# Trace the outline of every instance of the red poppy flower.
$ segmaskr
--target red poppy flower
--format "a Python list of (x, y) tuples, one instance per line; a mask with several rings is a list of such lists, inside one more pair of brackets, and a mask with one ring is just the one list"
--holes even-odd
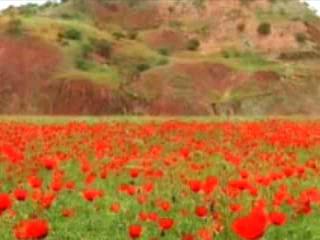
[(66, 189), (71, 190), (73, 190), (75, 187), (75, 183), (71, 181), (69, 183), (68, 181), (65, 185)]
[(233, 204), (229, 206), (231, 207), (230, 208), (231, 212), (235, 212), (234, 213), (241, 211), (242, 207), (240, 204)]
[(14, 234), (17, 239), (42, 239), (46, 237), (48, 235), (49, 231), (49, 225), (47, 221), (46, 220), (38, 219), (33, 219), (29, 220), (25, 220), (19, 223), (14, 229)]
[(208, 176), (205, 182), (204, 182), (202, 187), (205, 194), (211, 194), (215, 189), (218, 184), (218, 180), (217, 178), (213, 176), (209, 176), (209, 178)]
[(148, 221), (149, 220), (148, 213), (144, 212), (140, 212), (139, 215), (140, 220), (143, 221)]
[(114, 203), (110, 206), (110, 210), (115, 213), (119, 213), (121, 209), (121, 205), (118, 203)]
[(259, 207), (252, 210), (252, 212), (247, 216), (240, 218), (236, 219), (232, 226), (234, 232), (241, 237), (248, 240), (252, 240), (261, 238), (264, 234), (267, 228), (268, 222), (268, 220), (266, 214), (265, 214), (263, 209)]
[(181, 240), (195, 240), (195, 237), (191, 234), (186, 234), (182, 236)]
[(22, 189), (16, 189), (14, 192), (14, 194), (15, 198), (19, 201), (25, 201), (27, 197), (28, 193), (26, 190)]
[(58, 192), (62, 189), (63, 185), (63, 182), (59, 179), (60, 180), (56, 179), (58, 180), (54, 180), (51, 185), (52, 190), (56, 192)]
[(204, 228), (199, 230), (197, 235), (199, 236), (199, 239), (204, 240), (211, 240), (212, 238), (212, 231), (210, 231), (207, 229)]
[(89, 201), (93, 201), (103, 196), (103, 192), (99, 190), (91, 189), (89, 190), (87, 190), (83, 191), (83, 195), (85, 199), (85, 200)]
[(201, 181), (197, 180), (193, 180), (189, 181), (189, 186), (192, 191), (196, 193), (200, 191), (202, 186), (202, 185)]
[(75, 215), (75, 211), (72, 209), (63, 209), (61, 213), (63, 217), (70, 218), (68, 217), (73, 217)]
[(157, 213), (153, 212), (152, 212), (148, 214), (148, 218), (149, 220), (154, 222), (158, 221), (159, 217)]
[(40, 188), (42, 184), (42, 180), (36, 176), (30, 176), (28, 180), (29, 184), (32, 188)]
[(54, 159), (47, 158), (43, 159), (43, 166), (48, 170), (54, 170), (52, 169), (56, 168), (57, 164), (57, 161)]
[(54, 201), (56, 197), (55, 194), (49, 193), (44, 195), (43, 195), (40, 201), (40, 203), (42, 207), (47, 209), (50, 208)]
[(4, 212), (6, 210), (10, 208), (11, 208), (12, 204), (11, 200), (8, 194), (3, 193), (1, 194), (0, 195), (0, 214)]
[(241, 178), (246, 179), (247, 179), (249, 175), (248, 171), (246, 171), (244, 170), (240, 172), (240, 174)]
[(162, 230), (169, 230), (173, 227), (174, 223), (174, 220), (170, 218), (160, 218), (158, 221), (159, 225)]
[(143, 188), (145, 192), (149, 193), (153, 191), (154, 187), (153, 183), (148, 183), (144, 185)]
[(95, 182), (96, 178), (96, 175), (92, 173), (90, 174), (88, 174), (85, 180), (85, 182), (88, 186), (89, 185)]
[(171, 206), (170, 202), (163, 200), (159, 200), (157, 204), (159, 208), (160, 208), (164, 211), (167, 212), (171, 210)]
[(129, 227), (129, 232), (130, 238), (135, 239), (141, 237), (142, 233), (142, 226), (138, 225), (132, 225), (130, 226)]
[(272, 224), (279, 226), (281, 226), (285, 224), (287, 219), (285, 214), (278, 212), (274, 212), (269, 214), (269, 218)]
[(196, 215), (201, 218), (206, 217), (208, 214), (208, 209), (206, 207), (202, 206), (198, 206), (195, 211)]
[(140, 170), (138, 169), (131, 169), (130, 174), (131, 177), (133, 178), (137, 178), (139, 176)]

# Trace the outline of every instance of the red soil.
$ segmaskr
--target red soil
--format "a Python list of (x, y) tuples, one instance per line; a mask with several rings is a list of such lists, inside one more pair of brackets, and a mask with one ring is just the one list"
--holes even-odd
[(160, 26), (161, 20), (158, 9), (155, 5), (151, 5), (146, 7), (140, 8), (133, 8), (125, 4), (103, 4), (96, 0), (86, 0), (86, 5), (87, 3), (88, 8), (97, 19), (99, 21), (106, 23), (114, 23), (128, 29), (143, 29), (154, 28)]
[(75, 115), (82, 114), (86, 115), (91, 114), (97, 115), (102, 114), (113, 114), (122, 112), (121, 106), (125, 104), (123, 104), (120, 98), (116, 99), (111, 90), (110, 90), (105, 86), (101, 86), (93, 83), (87, 79), (75, 79), (71, 80), (58, 80), (49, 84), (45, 89), (49, 97), (44, 110), (46, 114), (65, 115)]
[(10, 103), (5, 106), (1, 106), (0, 112), (16, 112), (23, 113), (24, 111), (28, 111), (28, 105), (41, 86), (43, 82), (49, 78), (50, 76), (57, 68), (61, 59), (59, 52), (56, 48), (45, 43), (37, 39), (31, 37), (19, 38), (0, 36), (0, 92), (2, 96), (2, 100)]

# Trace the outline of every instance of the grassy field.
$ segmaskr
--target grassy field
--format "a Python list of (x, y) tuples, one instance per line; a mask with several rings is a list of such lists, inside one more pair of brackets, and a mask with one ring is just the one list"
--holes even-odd
[(209, 118), (98, 117), (9, 117), (1, 117), (0, 130), (0, 198), (1, 222), (0, 229), (1, 239), (81, 239), (86, 240), (99, 239), (180, 239), (184, 240), (199, 239), (256, 239), (285, 240), (320, 239), (319, 223), (318, 219), (320, 198), (319, 169), (320, 123), (318, 119), (305, 119), (301, 117), (264, 119), (258, 118), (239, 118), (235, 119)]

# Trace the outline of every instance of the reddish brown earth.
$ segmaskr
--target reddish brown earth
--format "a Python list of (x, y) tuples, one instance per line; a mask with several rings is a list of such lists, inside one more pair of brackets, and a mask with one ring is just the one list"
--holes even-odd
[(77, 115), (79, 114), (86, 115), (95, 114), (93, 115), (112, 114), (119, 113), (124, 110), (125, 105), (120, 98), (115, 95), (108, 87), (95, 84), (87, 79), (77, 79), (71, 80), (59, 79), (58, 81), (49, 83), (42, 91), (45, 91), (48, 97), (47, 101), (43, 101), (43, 110), (46, 114), (63, 115)]
[(120, 4), (110, 3), (102, 4), (97, 0), (85, 0), (85, 5), (86, 7), (96, 19), (99, 23), (114, 23), (119, 25), (126, 29), (136, 30), (152, 28), (160, 26), (162, 20), (159, 14), (158, 7), (154, 6), (142, 8), (133, 8), (125, 4)]
[(180, 50), (185, 48), (186, 47), (187, 37), (183, 32), (176, 31), (171, 29), (163, 29), (161, 30), (152, 31), (148, 33), (147, 33), (144, 40), (148, 46), (154, 49), (167, 49), (172, 51), (173, 50)]
[(0, 107), (0, 112), (7, 113), (16, 113), (33, 112), (33, 105), (36, 105), (37, 95), (43, 83), (57, 70), (62, 59), (58, 49), (38, 39), (30, 37), (20, 38), (13, 38), (2, 36), (0, 38), (0, 90), (2, 103)]
[(252, 80), (256, 82), (261, 89), (272, 87), (274, 85), (278, 84), (280, 80), (280, 78), (279, 74), (276, 73), (271, 71), (259, 71), (255, 73), (254, 73), (252, 77)]
[(223, 92), (235, 87), (246, 81), (250, 78), (248, 74), (239, 73), (224, 65), (202, 62), (197, 63), (183, 63), (175, 64), (171, 66), (149, 71), (143, 74), (139, 80), (132, 85), (133, 91), (142, 98), (144, 104), (138, 104), (138, 111), (144, 111), (150, 114), (161, 114), (178, 115), (182, 114), (203, 115), (212, 113), (211, 102), (212, 104), (214, 94), (218, 92)]

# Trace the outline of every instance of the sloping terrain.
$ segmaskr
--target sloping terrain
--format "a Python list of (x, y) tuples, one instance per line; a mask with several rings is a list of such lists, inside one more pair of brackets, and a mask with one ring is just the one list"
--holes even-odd
[(9, 8), (0, 15), (0, 114), (61, 114), (65, 115), (88, 114), (100, 115), (105, 114), (198, 115), (292, 115), (299, 114), (316, 115), (320, 113), (318, 103), (320, 99), (320, 20), (306, 5), (297, 0), (177, 0), (168, 1), (133, 0), (65, 0), (60, 4), (49, 3), (43, 6), (29, 5), (18, 8)]

